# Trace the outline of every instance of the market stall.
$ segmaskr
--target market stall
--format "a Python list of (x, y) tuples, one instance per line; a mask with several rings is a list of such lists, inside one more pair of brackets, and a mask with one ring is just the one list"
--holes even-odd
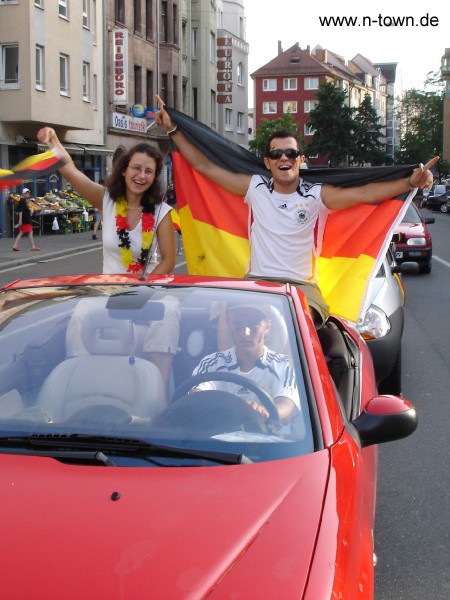
[[(32, 213), (33, 227), (38, 235), (49, 233), (58, 233), (62, 234), (75, 233), (91, 229), (94, 216), (94, 210), (90, 203), (72, 190), (55, 190), (46, 194), (42, 197), (34, 197), (27, 200), (28, 205)], [(17, 211), (20, 198), (19, 194), (10, 194), (10, 214), (12, 229), (14, 231), (18, 220)]]

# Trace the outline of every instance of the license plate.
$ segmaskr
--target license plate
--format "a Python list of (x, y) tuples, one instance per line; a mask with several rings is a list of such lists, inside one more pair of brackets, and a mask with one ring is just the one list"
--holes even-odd
[(396, 259), (400, 259), (403, 258), (403, 252), (401, 251), (396, 251), (395, 253), (395, 257)]

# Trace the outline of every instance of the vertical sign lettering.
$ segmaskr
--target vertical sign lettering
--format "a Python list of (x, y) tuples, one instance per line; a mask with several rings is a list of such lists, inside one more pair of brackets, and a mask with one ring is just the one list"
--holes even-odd
[(128, 33), (127, 29), (121, 28), (112, 29), (113, 41), (113, 105), (126, 105), (128, 102), (127, 96), (128, 84)]

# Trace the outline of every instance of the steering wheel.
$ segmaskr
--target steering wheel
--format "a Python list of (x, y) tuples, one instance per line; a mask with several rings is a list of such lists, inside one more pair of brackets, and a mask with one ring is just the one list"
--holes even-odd
[(170, 402), (175, 402), (196, 386), (201, 383), (209, 381), (221, 381), (234, 383), (242, 386), (251, 391), (256, 395), (259, 402), (265, 407), (269, 414), (267, 425), (276, 428), (280, 428), (281, 424), (277, 406), (272, 397), (262, 388), (244, 376), (233, 373), (223, 372), (207, 372), (192, 376), (183, 382), (174, 392)]

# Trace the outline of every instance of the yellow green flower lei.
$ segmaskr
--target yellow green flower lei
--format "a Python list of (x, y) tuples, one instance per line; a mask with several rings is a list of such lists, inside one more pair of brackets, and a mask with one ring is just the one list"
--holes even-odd
[(127, 216), (128, 204), (125, 198), (121, 196), (116, 203), (115, 209), (116, 229), (119, 240), (119, 246), (121, 258), (121, 262), (129, 273), (135, 273), (143, 271), (145, 265), (149, 250), (153, 241), (155, 220), (153, 213), (144, 212), (141, 217), (142, 227), (142, 239), (141, 254), (139, 260), (134, 260), (129, 237), (129, 225)]

